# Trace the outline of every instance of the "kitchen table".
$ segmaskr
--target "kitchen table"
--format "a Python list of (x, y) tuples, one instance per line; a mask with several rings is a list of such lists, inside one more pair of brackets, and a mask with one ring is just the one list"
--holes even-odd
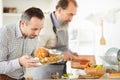
[[(115, 80), (120, 80), (120, 78), (110, 78), (102, 77), (98, 79), (43, 79), (41, 80)], [(35, 79), (30, 78), (32, 77), (27, 77), (26, 80), (35, 80)], [(42, 79), (36, 79), (38, 80)]]
[[(89, 79), (91, 78), (83, 79), (36, 79), (39, 80), (120, 80), (120, 78), (109, 78), (108, 76), (104, 76), (98, 79)], [(27, 78), (26, 76), (26, 80), (33, 80), (37, 80), (32, 78), (34, 77), (31, 76), (28, 76)]]

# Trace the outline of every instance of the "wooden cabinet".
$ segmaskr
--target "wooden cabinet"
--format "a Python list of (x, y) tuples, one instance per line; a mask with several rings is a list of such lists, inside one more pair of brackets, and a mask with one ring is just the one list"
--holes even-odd
[(2, 25), (2, 0), (0, 0), (0, 28)]

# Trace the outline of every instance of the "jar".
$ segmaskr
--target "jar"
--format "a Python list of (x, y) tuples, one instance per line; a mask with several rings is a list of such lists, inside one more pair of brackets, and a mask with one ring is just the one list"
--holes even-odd
[(120, 72), (120, 49), (117, 54), (118, 64), (118, 72)]
[(105, 54), (104, 59), (109, 65), (118, 65), (118, 59), (120, 55), (120, 50), (117, 48), (110, 48), (110, 50), (109, 48)]
[(59, 73), (57, 72), (52, 72), (51, 75), (51, 79), (59, 79)]

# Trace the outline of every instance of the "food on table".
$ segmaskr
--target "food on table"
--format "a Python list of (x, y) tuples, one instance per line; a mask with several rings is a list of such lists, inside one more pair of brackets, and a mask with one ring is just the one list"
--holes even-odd
[(110, 78), (120, 78), (120, 72), (110, 72), (109, 75)]
[(86, 67), (87, 68), (103, 68), (105, 66), (101, 65), (100, 65), (88, 63)]
[(62, 56), (58, 54), (54, 53), (50, 53), (48, 49), (43, 48), (40, 48), (36, 49), (35, 53), (35, 57), (38, 57), (40, 62), (40, 63), (44, 64), (48, 64), (57, 62), (61, 60), (62, 58)]
[(89, 61), (90, 60), (82, 59), (80, 61), (81, 66), (82, 65), (86, 65)]
[(106, 71), (105, 67), (103, 65), (91, 64), (90, 63), (86, 66), (85, 70), (86, 74), (92, 76), (96, 76), (100, 77), (104, 75)]
[(35, 56), (41, 59), (47, 57), (49, 57), (50, 56), (49, 51), (44, 48), (38, 48), (37, 50), (36, 48), (35, 55)]
[(109, 73), (109, 76), (120, 76), (120, 72), (114, 72), (112, 73), (113, 72)]
[(70, 74), (66, 73), (67, 74), (63, 74), (64, 77), (69, 77)]
[(74, 80), (78, 79), (79, 75), (78, 74), (66, 73), (67, 74), (63, 74), (62, 79), (68, 79), (66, 80), (71, 79), (69, 80), (74, 79), (76, 79)]

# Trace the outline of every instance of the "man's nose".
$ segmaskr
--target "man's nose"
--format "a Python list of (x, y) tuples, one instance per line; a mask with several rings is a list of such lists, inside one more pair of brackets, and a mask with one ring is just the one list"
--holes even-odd
[(72, 15), (69, 19), (69, 21), (72, 21), (73, 17)]
[(38, 36), (40, 32), (40, 30), (39, 30), (35, 32), (35, 36), (36, 34)]

